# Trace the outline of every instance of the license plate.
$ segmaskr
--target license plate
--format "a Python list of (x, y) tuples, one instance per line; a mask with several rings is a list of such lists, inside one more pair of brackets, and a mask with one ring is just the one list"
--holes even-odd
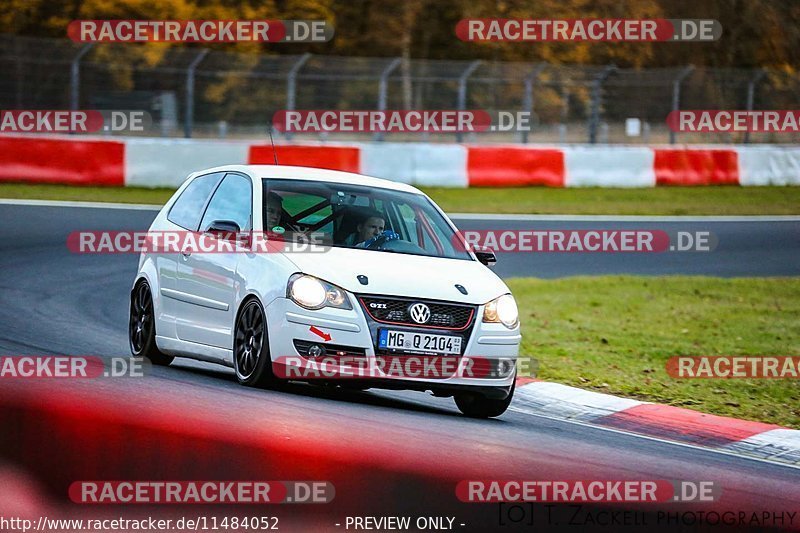
[(452, 354), (460, 355), (462, 338), (457, 336), (420, 333), (382, 329), (379, 332), (379, 347), (385, 349), (391, 349), (407, 351), (440, 353), (449, 355)]

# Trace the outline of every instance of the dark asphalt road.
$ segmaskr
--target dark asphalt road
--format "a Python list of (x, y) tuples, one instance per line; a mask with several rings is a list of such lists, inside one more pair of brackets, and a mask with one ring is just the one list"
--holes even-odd
[(766, 276), (800, 276), (800, 220), (780, 220), (720, 221), (708, 220), (674, 221), (661, 219), (629, 221), (585, 220), (556, 221), (552, 220), (484, 220), (454, 218), (454, 222), (463, 230), (600, 230), (659, 230), (668, 233), (675, 245), (677, 232), (699, 233), (708, 231), (717, 244), (712, 251), (670, 251), (655, 253), (569, 253), (565, 252), (547, 253), (498, 253), (498, 262), (494, 270), (502, 277), (531, 276), (549, 278), (582, 275), (632, 274), (641, 275), (697, 275), (731, 277)]
[[(218, 402), (230, 413), (251, 413), (253, 425), (274, 428), (275, 438), (289, 438), (295, 432), (325, 432), (335, 428), (347, 428), (347, 444), (356, 454), (379, 442), (396, 442), (396, 464), (433, 453), (443, 463), (471, 465), (498, 479), (541, 479), (544, 475), (562, 479), (621, 478), (715, 480), (722, 484), (724, 497), (715, 507), (752, 511), (796, 511), (800, 505), (800, 470), (634, 436), (509, 411), (498, 420), (474, 421), (459, 416), (452, 401), (409, 392), (330, 393), (315, 387), (300, 386), (289, 392), (247, 390), (237, 385), (229, 369), (178, 359), (172, 368), (158, 368), (145, 380), (100, 380), (87, 386), (136, 394), (144, 401), (155, 392), (174, 394), (184, 406), (200, 400)], [(154, 212), (140, 211), (0, 205), (0, 354), (128, 355), (126, 332), (128, 291), (137, 267), (135, 255), (82, 256), (69, 253), (65, 244), (67, 233), (80, 229), (139, 230), (146, 228)], [(497, 271), (504, 275), (558, 276), (562, 275), (631, 272), (652, 274), (699, 273), (722, 275), (787, 275), (800, 273), (797, 236), (800, 223), (758, 223), (713, 224), (725, 249), (698, 259), (698, 254), (579, 257), (573, 254), (503, 257)], [(420, 513), (435, 513), (437, 509), (425, 509), (425, 495), (408, 495), (411, 501), (419, 501)], [(574, 224), (548, 223), (549, 228), (574, 228)], [(496, 227), (491, 220), (473, 224)]]

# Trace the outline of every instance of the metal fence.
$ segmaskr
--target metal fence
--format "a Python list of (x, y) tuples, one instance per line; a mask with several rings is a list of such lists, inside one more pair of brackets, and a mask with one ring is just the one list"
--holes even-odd
[[(405, 62), (398, 58), (345, 57), (313, 55), (253, 55), (156, 44), (79, 44), (66, 40), (0, 35), (0, 109), (142, 109), (150, 112), (154, 120), (148, 135), (198, 137), (264, 137), (274, 112), (285, 109), (383, 110), (388, 109), (476, 109), (532, 112), (533, 126), (531, 132), (483, 133), (460, 135), (456, 140), (490, 142), (690, 143), (745, 142), (799, 142), (796, 134), (672, 134), (664, 123), (669, 112), (678, 109), (797, 109), (800, 98), (800, 79), (793, 74), (765, 69), (721, 69), (684, 67), (653, 69), (622, 69), (612, 65), (584, 66), (477, 61), (415, 60)], [(302, 134), (298, 138), (453, 141), (453, 134)], [(629, 119), (638, 119), (639, 135), (625, 127)]]

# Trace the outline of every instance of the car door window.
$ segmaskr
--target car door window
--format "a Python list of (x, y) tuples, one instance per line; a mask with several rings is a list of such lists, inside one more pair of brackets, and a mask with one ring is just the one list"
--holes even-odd
[(227, 174), (215, 192), (207, 208), (200, 225), (200, 231), (206, 231), (214, 221), (222, 220), (236, 222), (242, 231), (247, 231), (251, 229), (252, 188), (250, 180), (246, 177), (236, 174)]
[[(469, 254), (454, 245), (456, 232), (427, 196), (411, 192), (347, 183), (308, 180), (265, 179), (263, 183), (265, 201), (263, 206), (265, 223), (271, 217), (277, 233), (284, 240), (297, 234), (305, 236), (311, 232), (325, 243), (335, 247), (353, 247), (373, 237), (362, 223), (373, 218), (383, 219), (384, 233), (369, 250), (469, 260), (474, 260)], [(280, 208), (280, 221), (276, 223), (278, 210)]]
[(187, 186), (173, 205), (168, 214), (167, 219), (171, 222), (186, 229), (193, 231), (197, 229), (205, 206), (210, 195), (224, 174), (220, 173), (215, 173), (197, 177)]
[(416, 229), (417, 225), (413, 209), (406, 203), (396, 205), (402, 219), (402, 233), (405, 239), (417, 245), (420, 245), (417, 235)]

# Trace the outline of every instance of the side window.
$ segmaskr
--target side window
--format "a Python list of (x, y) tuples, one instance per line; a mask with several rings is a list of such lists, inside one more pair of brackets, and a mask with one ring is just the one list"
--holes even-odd
[[(439, 224), (431, 223), (430, 225), (436, 235), (438, 240), (442, 245), (445, 254), (450, 256), (456, 254), (456, 251), (454, 247), (455, 242), (459, 242), (454, 240), (448, 239), (446, 235), (443, 233), (442, 228)], [(435, 250), (435, 245), (427, 243), (428, 238), (425, 243), (427, 244), (426, 248), (434, 248)]]
[(235, 174), (228, 174), (215, 192), (202, 219), (199, 230), (204, 231), (216, 220), (223, 220), (236, 222), (243, 231), (251, 230), (251, 214), (252, 196), (251, 183), (249, 179), (243, 176)]
[[(441, 227), (431, 220), (429, 213), (422, 209), (416, 211), (413, 207), (407, 204), (399, 204), (398, 207), (402, 220), (404, 226), (404, 230), (408, 232), (408, 240), (432, 254), (437, 255), (440, 253), (429, 232), (431, 228), (437, 240), (442, 246), (444, 254), (454, 254), (453, 245), (443, 232)], [(422, 243), (419, 239), (419, 232), (422, 231)], [(423, 224), (420, 217), (429, 224)]]
[(415, 244), (419, 245), (416, 226), (417, 225), (415, 215), (413, 209), (407, 204), (398, 204), (398, 209), (401, 216), (405, 231), (407, 234), (407, 240)]
[(201, 176), (196, 178), (187, 186), (173, 205), (170, 210), (167, 217), (168, 220), (186, 229), (193, 231), (197, 229), (204, 208), (207, 200), (222, 176), (221, 172)]

